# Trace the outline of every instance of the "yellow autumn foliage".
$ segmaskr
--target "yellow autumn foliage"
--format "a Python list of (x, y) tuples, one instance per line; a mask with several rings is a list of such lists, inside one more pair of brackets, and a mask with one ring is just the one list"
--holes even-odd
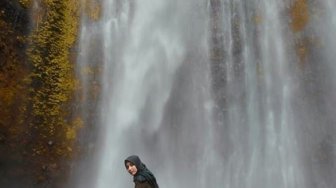
[(30, 7), (33, 1), (31, 0), (19, 0), (19, 4), (20, 3), (22, 7), (26, 8)]
[[(29, 39), (30, 43), (29, 47), (27, 51), (32, 70), (30, 77), (31, 81), (30, 96), (31, 119), (28, 125), (35, 136), (31, 139), (29, 147), (32, 160), (37, 167), (33, 169), (39, 169), (47, 163), (53, 163), (57, 164), (65, 158), (71, 157), (72, 153), (76, 151), (74, 144), (78, 130), (82, 126), (78, 126), (80, 120), (73, 118), (72, 104), (75, 90), (76, 82), (74, 75), (74, 62), (70, 59), (72, 56), (71, 51), (75, 46), (78, 29), (78, 0), (41, 0), (39, 5), (41, 14), (33, 15), (38, 21)], [(35, 173), (39, 177), (44, 177), (44, 173), (37, 170)]]
[[(67, 127), (66, 135), (66, 139), (70, 141), (74, 141), (77, 137), (77, 132), (78, 132), (80, 128), (82, 128), (84, 124), (83, 120), (79, 117), (78, 117), (74, 119), (70, 127)], [(70, 147), (67, 147), (68, 151), (73, 151), (72, 150), (72, 148)], [(68, 149), (70, 148), (70, 150)]]
[(101, 5), (98, 0), (83, 0), (83, 5), (82, 5), (85, 12), (91, 20), (95, 21), (99, 20), (99, 19), (101, 16), (101, 11), (102, 13), (101, 6)]
[(62, 103), (69, 102), (72, 96), (74, 88), (73, 67), (72, 63), (69, 60), (70, 50), (74, 43), (76, 38), (78, 18), (77, 15), (77, 1), (73, 0), (55, 1), (57, 0), (44, 0), (44, 5), (48, 11), (39, 28), (36, 29), (32, 37), (32, 44), (29, 50), (29, 56), (33, 66), (32, 80), (34, 89), (33, 90), (33, 113), (37, 115), (44, 114), (44, 123), (48, 123), (50, 117), (62, 115)]

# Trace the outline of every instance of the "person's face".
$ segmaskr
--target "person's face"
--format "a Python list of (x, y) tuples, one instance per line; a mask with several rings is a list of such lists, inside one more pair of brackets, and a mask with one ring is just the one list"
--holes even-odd
[(130, 162), (126, 162), (126, 168), (129, 173), (133, 176), (137, 173), (137, 169), (135, 165), (134, 164)]

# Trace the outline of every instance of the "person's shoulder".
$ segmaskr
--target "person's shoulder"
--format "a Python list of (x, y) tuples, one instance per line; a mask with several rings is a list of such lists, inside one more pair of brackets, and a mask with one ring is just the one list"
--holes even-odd
[(137, 175), (135, 178), (136, 183), (137, 182), (141, 182), (142, 183), (147, 181), (145, 177), (142, 175)]

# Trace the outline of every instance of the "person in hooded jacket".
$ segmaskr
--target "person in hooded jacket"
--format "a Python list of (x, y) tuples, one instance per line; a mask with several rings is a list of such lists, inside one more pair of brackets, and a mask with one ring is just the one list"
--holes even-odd
[(145, 164), (141, 162), (140, 158), (136, 155), (131, 155), (133, 156), (129, 156), (124, 162), (126, 169), (133, 177), (133, 181), (135, 184), (135, 188), (159, 188), (158, 183), (157, 185), (156, 179), (152, 172), (149, 170), (147, 168)]

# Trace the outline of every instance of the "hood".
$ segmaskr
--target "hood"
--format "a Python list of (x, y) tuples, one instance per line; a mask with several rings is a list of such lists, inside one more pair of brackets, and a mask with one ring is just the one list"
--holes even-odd
[(143, 164), (140, 159), (137, 155), (134, 155), (127, 157), (124, 162), (126, 168), (127, 168), (126, 165), (127, 162), (130, 162), (134, 164), (138, 170), (142, 170), (144, 168), (144, 164)]

